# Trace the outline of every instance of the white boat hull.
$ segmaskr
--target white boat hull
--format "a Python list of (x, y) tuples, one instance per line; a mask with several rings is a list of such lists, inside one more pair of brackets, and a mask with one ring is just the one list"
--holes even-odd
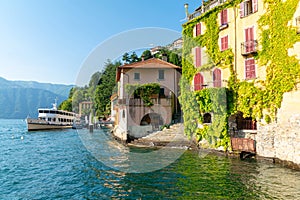
[(72, 126), (71, 124), (55, 123), (50, 123), (46, 121), (42, 120), (34, 119), (27, 119), (27, 127), (28, 131), (46, 130), (63, 129), (68, 129), (72, 128)]

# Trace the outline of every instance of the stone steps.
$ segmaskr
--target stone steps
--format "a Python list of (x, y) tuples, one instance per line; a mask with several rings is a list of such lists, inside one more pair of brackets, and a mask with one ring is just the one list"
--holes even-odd
[(170, 125), (170, 129), (165, 129), (161, 131), (156, 132), (139, 139), (133, 141), (128, 145), (135, 146), (146, 146), (151, 147), (156, 146), (160, 147), (162, 146), (183, 147), (189, 147), (191, 142), (190, 141), (184, 134), (183, 131), (183, 125), (181, 124), (175, 124), (171, 126)]

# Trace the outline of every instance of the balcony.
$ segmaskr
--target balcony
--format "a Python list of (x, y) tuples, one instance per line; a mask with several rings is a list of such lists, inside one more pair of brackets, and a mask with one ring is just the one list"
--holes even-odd
[(251, 54), (253, 54), (257, 53), (258, 44), (257, 40), (251, 40), (243, 42), (241, 44), (241, 54), (244, 56)]
[[(151, 103), (152, 101), (153, 105), (167, 106), (171, 106), (171, 98), (151, 98)], [(142, 99), (138, 98), (134, 99), (136, 98), (130, 98), (129, 101), (129, 106), (134, 107), (147, 107), (147, 104), (146, 106)]]
[(209, 0), (205, 6), (205, 3), (203, 7), (199, 7), (194, 13), (188, 15), (188, 19), (189, 21), (197, 17), (214, 8), (228, 1), (232, 1), (230, 0), (211, 0), (210, 2)]

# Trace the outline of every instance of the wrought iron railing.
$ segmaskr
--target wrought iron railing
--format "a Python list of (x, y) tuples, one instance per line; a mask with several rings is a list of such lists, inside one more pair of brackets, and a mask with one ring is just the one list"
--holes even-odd
[(191, 20), (195, 18), (212, 9), (215, 7), (216, 7), (223, 4), (224, 3), (228, 1), (232, 1), (230, 0), (213, 0), (211, 1), (207, 4), (205, 5), (200, 9), (191, 14), (188, 15), (188, 20)]
[(256, 53), (257, 52), (258, 44), (257, 40), (250, 40), (248, 41), (242, 42), (241, 45), (241, 54), (243, 55), (247, 55), (252, 53)]

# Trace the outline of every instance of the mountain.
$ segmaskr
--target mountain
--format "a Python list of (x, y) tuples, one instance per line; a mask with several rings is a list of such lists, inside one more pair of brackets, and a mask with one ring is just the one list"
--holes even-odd
[(33, 82), (35, 81), (10, 81), (0, 77), (0, 118), (5, 118), (9, 119), (14, 118), (25, 118), (29, 115), (31, 117), (37, 117), (37, 108), (51, 108), (54, 101), (56, 97), (58, 101), (58, 105), (63, 101), (67, 99), (69, 94), (70, 89), (74, 86), (70, 85), (56, 84)]

